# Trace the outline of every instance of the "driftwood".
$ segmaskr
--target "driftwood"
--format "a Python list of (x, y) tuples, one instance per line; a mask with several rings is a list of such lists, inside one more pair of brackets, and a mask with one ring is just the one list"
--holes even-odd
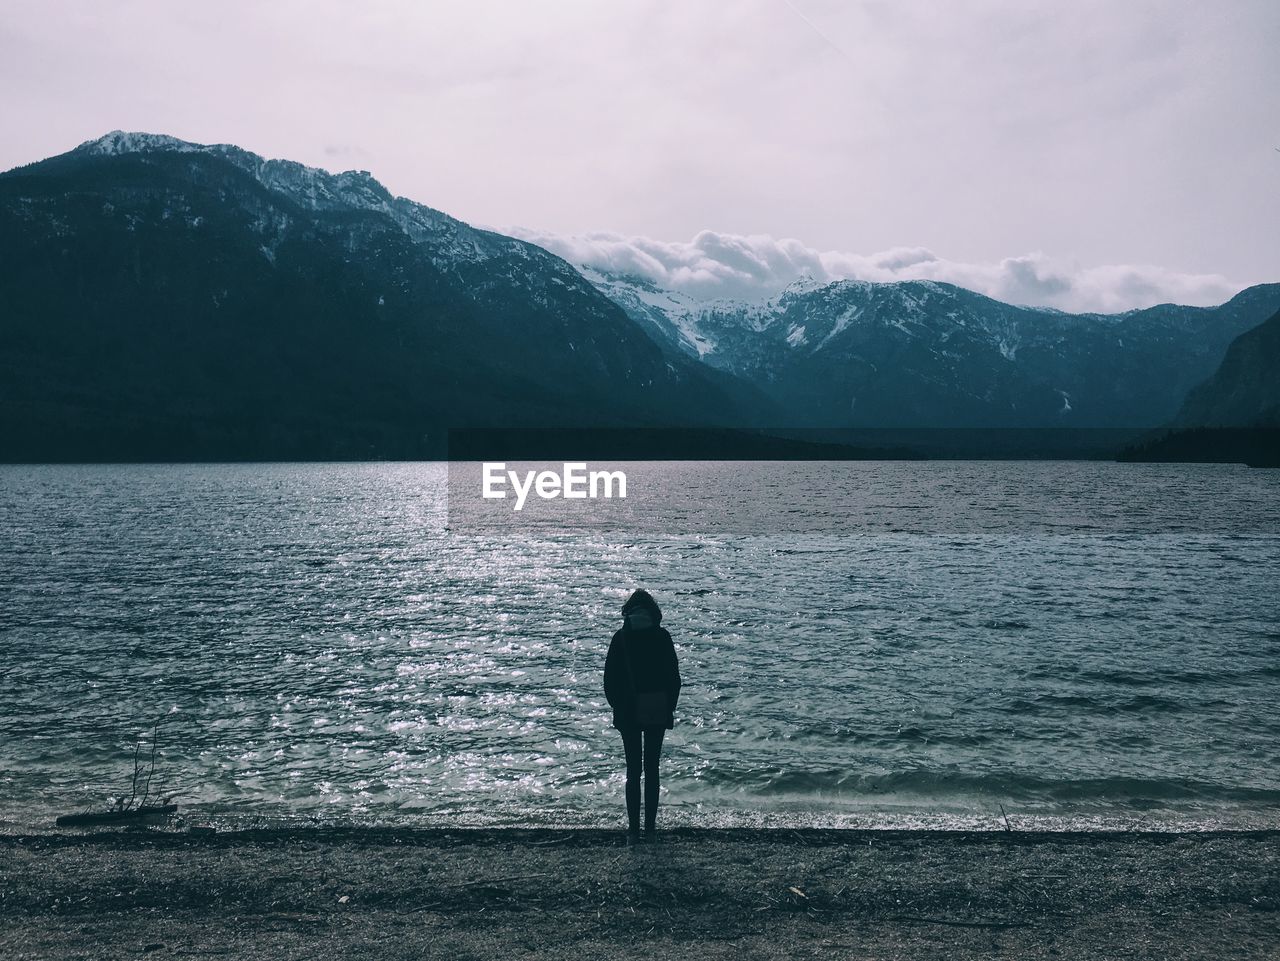
[(176, 812), (178, 805), (171, 803), (159, 805), (143, 806), (126, 809), (66, 815), (57, 818), (55, 824), (60, 827), (72, 827), (119, 824), (135, 822), (157, 816), (166, 816)]
[(140, 759), (141, 743), (135, 743), (133, 755), (133, 771), (129, 798), (120, 798), (114, 808), (106, 811), (81, 813), (59, 816), (54, 823), (60, 827), (79, 827), (135, 823), (153, 817), (176, 813), (177, 805), (171, 802), (171, 797), (166, 797), (158, 804), (147, 805), (151, 792), (152, 779), (155, 773), (159, 722), (154, 724), (149, 767), (145, 772), (145, 779), (142, 783), (142, 793), (139, 797), (139, 783), (143, 778), (144, 766)]

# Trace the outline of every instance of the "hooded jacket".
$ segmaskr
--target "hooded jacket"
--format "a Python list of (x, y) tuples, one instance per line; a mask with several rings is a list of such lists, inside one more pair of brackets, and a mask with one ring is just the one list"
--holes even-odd
[(613, 711), (613, 726), (621, 730), (637, 727), (635, 692), (662, 691), (667, 695), (668, 711), (665, 727), (670, 730), (674, 725), (674, 714), (681, 686), (677, 657), (670, 634), (660, 626), (662, 614), (654, 599), (644, 591), (636, 591), (623, 608), (624, 627), (613, 635), (606, 659), (604, 675), (605, 696)]

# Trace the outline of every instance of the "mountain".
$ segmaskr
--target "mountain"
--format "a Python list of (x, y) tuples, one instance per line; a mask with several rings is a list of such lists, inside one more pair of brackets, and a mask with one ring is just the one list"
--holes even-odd
[(1280, 313), (1276, 313), (1260, 325), (1238, 336), (1229, 346), (1222, 362), (1212, 376), (1189, 393), (1177, 419), (1179, 425), (1210, 427), (1280, 427)]
[(439, 450), (444, 427), (729, 424), (763, 416), (760, 396), (733, 378), (659, 345), (567, 263), (535, 245), (483, 230), (391, 193), (364, 171), (332, 173), (222, 145), (205, 146), (157, 135), (114, 132), (56, 157), (0, 174), (0, 459), (259, 458), (417, 456)]
[(1216, 308), (1165, 305), (1114, 315), (1080, 314), (1005, 304), (951, 285), (926, 281), (887, 283), (802, 281), (761, 303), (727, 301), (698, 302), (639, 277), (584, 268), (584, 275), (662, 345), (749, 380), (766, 390), (800, 424), (846, 427), (1144, 427), (1169, 422), (1188, 390), (1214, 370), (1232, 339), (1280, 308), (1280, 285), (1257, 285)]
[(754, 427), (1139, 427), (1169, 422), (1189, 389), (1213, 373), (1231, 340), (1280, 309), (1280, 285), (1254, 287), (1216, 309), (1166, 305), (1114, 316), (1076, 315), (1006, 304), (939, 283), (800, 282), (764, 302), (698, 302), (640, 278), (574, 267), (536, 245), (470, 226), (431, 208), (391, 194), (365, 171), (331, 173), (221, 145), (199, 145), (164, 136), (115, 132), (55, 157), (0, 175), (0, 460), (418, 457), (441, 454), (445, 428)]

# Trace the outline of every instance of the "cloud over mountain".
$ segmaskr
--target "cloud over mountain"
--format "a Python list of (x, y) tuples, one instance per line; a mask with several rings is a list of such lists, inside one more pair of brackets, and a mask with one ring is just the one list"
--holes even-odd
[(1006, 302), (1056, 308), (1073, 312), (1116, 312), (1168, 302), (1205, 306), (1223, 302), (1245, 287), (1217, 274), (1189, 274), (1151, 265), (1109, 265), (1089, 267), (1064, 263), (1034, 252), (985, 263), (948, 260), (923, 247), (898, 247), (869, 255), (816, 250), (795, 239), (777, 239), (765, 234), (739, 235), (703, 230), (690, 241), (673, 242), (602, 232), (571, 236), (516, 228), (510, 232), (552, 251), (573, 263), (621, 273), (639, 274), (663, 286), (702, 300), (723, 297), (750, 299), (771, 295), (792, 281), (807, 277), (822, 281), (851, 279), (871, 281), (932, 280), (951, 283)]

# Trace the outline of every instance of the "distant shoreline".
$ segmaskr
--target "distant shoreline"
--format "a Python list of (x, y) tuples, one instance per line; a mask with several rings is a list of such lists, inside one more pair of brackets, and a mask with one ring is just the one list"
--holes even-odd
[(1116, 459), (1121, 462), (1148, 463), (1241, 463), (1251, 467), (1280, 468), (1280, 427), (1255, 428), (1185, 428), (1151, 432), (1151, 436), (1120, 451)]
[(478, 428), (438, 434), (426, 443), (365, 451), (306, 449), (263, 450), (251, 448), (177, 449), (123, 448), (118, 456), (101, 449), (28, 449), (20, 445), (0, 445), (0, 463), (9, 465), (100, 464), (329, 463), (525, 461), (745, 461), (776, 462), (915, 461), (1075, 461), (1171, 463), (1239, 463), (1251, 466), (1280, 466), (1280, 428), (1012, 428), (756, 429), (718, 428)]

